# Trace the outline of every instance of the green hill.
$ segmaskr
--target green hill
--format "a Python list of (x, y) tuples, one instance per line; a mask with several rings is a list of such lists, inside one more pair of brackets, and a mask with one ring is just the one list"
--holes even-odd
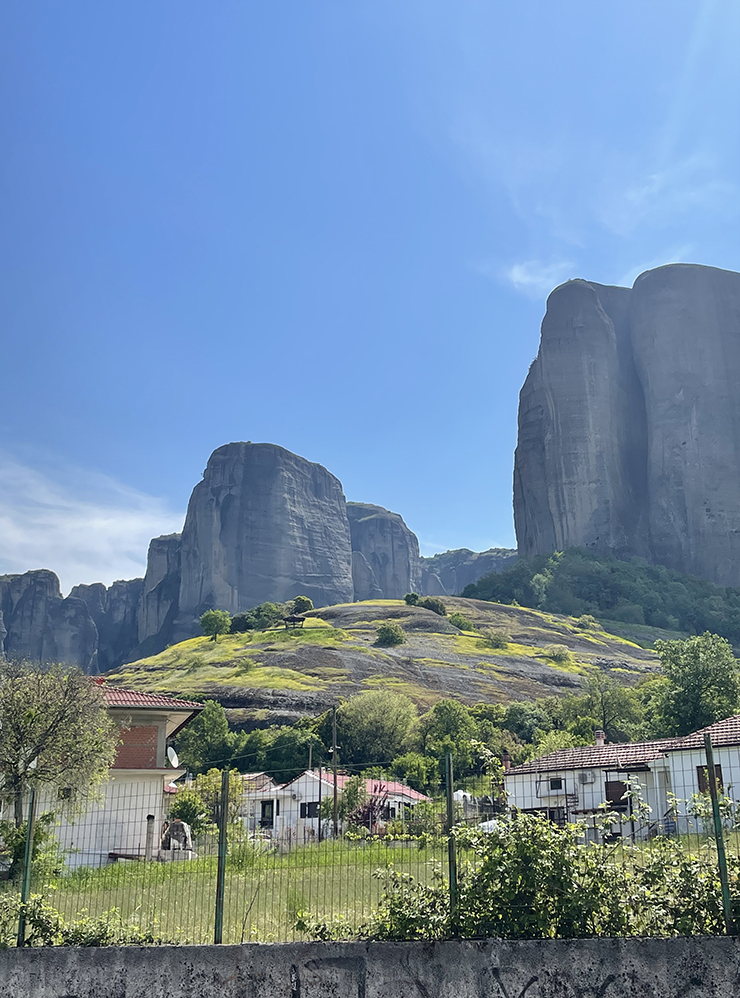
[[(303, 629), (255, 631), (220, 638), (217, 643), (200, 636), (172, 646), (155, 656), (122, 666), (106, 675), (109, 681), (131, 688), (194, 697), (214, 697), (232, 712), (232, 718), (251, 723), (285, 723), (303, 715), (318, 713), (337, 699), (370, 689), (390, 689), (407, 694), (419, 705), (428, 706), (443, 697), (456, 697), (465, 702), (504, 702), (573, 691), (591, 668), (609, 671), (626, 683), (638, 682), (641, 675), (656, 668), (656, 656), (636, 643), (598, 629), (583, 630), (569, 617), (471, 599), (444, 598), (448, 613), (462, 613), (477, 630), (461, 632), (447, 617), (397, 601), (371, 601), (325, 607), (310, 613)], [(383, 649), (375, 644), (377, 627), (386, 621), (398, 622), (405, 632), (405, 644)], [(493, 648), (485, 633), (504, 632), (509, 641), (504, 648)]]
[(489, 574), (463, 589), (466, 597), (535, 607), (554, 613), (578, 615), (591, 613), (602, 621), (619, 622), (620, 626), (605, 625), (624, 634), (624, 624), (636, 627), (632, 634), (642, 634), (647, 641), (652, 641), (651, 633), (641, 628), (665, 629), (685, 635), (710, 631), (725, 637), (736, 645), (740, 645), (740, 589), (725, 587), (660, 566), (649, 565), (642, 559), (623, 560), (575, 548), (564, 552), (519, 559), (515, 565), (497, 574)]

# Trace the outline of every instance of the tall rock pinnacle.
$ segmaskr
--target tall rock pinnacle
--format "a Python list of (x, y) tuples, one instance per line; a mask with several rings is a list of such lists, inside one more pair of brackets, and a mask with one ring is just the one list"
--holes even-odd
[(520, 394), (518, 444), (515, 457), (514, 506), (519, 550), (524, 556), (578, 545), (623, 555), (641, 555), (651, 561), (729, 585), (740, 584), (740, 274), (702, 266), (678, 264), (642, 273), (631, 290), (574, 280), (552, 291), (542, 326), (540, 348)]

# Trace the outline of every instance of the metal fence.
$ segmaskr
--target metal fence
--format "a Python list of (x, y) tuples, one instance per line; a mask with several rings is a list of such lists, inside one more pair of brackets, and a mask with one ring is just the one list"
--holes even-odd
[[(457, 901), (458, 864), (464, 878), (476, 863), (458, 844), (461, 823), (483, 831), (497, 827), (495, 808), (469, 795), (455, 801), (452, 765), (448, 758), (443, 796), (411, 807), (378, 809), (370, 828), (350, 830), (339, 824), (334, 834), (334, 818), (312, 800), (296, 801), (295, 818), (277, 827), (278, 796), (248, 794), (239, 807), (229, 797), (229, 773), (225, 772), (213, 795), (206, 830), (192, 836), (178, 821), (170, 821), (174, 794), (157, 779), (135, 782), (113, 779), (100, 798), (83, 805), (61, 798), (35, 800), (37, 854), (18, 876), (1, 884), (0, 890), (45, 896), (66, 922), (110, 915), (154, 939), (182, 943), (286, 941), (308, 937), (300, 927), (307, 918), (315, 922), (340, 920), (354, 932), (376, 911), (384, 891), (384, 875), (391, 871), (412, 876), (421, 885), (445, 884), (453, 911)], [(629, 871), (650, 860), (651, 852), (667, 836), (688, 854), (694, 854), (720, 884), (726, 931), (734, 932), (727, 853), (734, 869), (740, 869), (740, 812), (714, 763), (711, 744), (707, 744), (706, 790), (693, 805), (673, 803), (661, 816), (648, 811), (636, 785), (629, 784), (617, 807), (584, 818), (583, 840), (599, 849), (603, 861)], [(251, 807), (255, 800), (272, 806)], [(19, 939), (26, 937), (21, 923)]]

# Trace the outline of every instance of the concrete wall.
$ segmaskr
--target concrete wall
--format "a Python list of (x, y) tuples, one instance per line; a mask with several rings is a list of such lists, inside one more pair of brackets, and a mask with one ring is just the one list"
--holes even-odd
[(455, 941), (440, 943), (309, 943), (241, 946), (79, 949), (61, 948), (0, 951), (0, 998), (151, 998), (158, 995), (179, 998), (728, 998), (740, 994), (740, 939), (702, 937), (686, 939), (642, 940)]

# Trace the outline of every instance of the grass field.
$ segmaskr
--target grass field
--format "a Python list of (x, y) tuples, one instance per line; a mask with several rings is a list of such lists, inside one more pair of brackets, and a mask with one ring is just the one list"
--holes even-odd
[[(384, 886), (375, 873), (391, 866), (427, 884), (446, 860), (446, 844), (441, 841), (421, 848), (417, 842), (351, 842), (330, 840), (294, 848), (288, 852), (263, 851), (259, 843), (245, 842), (232, 849), (226, 864), (223, 942), (232, 943), (251, 941), (281, 941), (305, 938), (293, 928), (299, 911), (318, 919), (341, 917), (356, 926), (376, 907)], [(201, 854), (197, 860), (169, 863), (135, 861), (115, 863), (97, 870), (87, 869), (34, 884), (34, 891), (42, 891), (47, 884), (50, 903), (69, 921), (83, 915), (96, 916), (118, 908), (124, 921), (166, 941), (199, 944), (213, 942), (217, 868), (217, 856)]]

